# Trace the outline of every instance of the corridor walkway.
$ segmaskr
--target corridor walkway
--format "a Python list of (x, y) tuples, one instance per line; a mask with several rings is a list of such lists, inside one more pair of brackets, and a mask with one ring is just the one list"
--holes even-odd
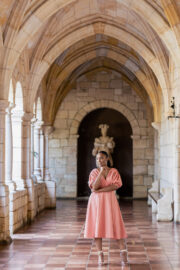
[(119, 251), (115, 240), (103, 240), (105, 255), (105, 260), (109, 263), (102, 267), (98, 267), (97, 262), (97, 257), (94, 242), (90, 239), (83, 239), (83, 228), (87, 203), (86, 201), (66, 200), (58, 200), (56, 210), (46, 210), (38, 216), (33, 224), (25, 227), (17, 232), (13, 237), (14, 241), (10, 246), (0, 246), (0, 269), (69, 269), (102, 269), (147, 270), (176, 270), (180, 269), (180, 225), (176, 225), (172, 223), (157, 223), (155, 219), (151, 215), (151, 208), (148, 208), (145, 201), (124, 202), (120, 203), (123, 216), (128, 234), (128, 239), (127, 243), (128, 251), (129, 265), (125, 266), (121, 266)]

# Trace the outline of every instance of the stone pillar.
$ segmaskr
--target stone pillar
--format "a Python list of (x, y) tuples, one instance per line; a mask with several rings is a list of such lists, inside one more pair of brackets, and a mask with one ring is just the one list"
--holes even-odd
[(36, 177), (38, 182), (39, 182), (43, 181), (41, 173), (40, 162), (40, 154), (41, 156), (40, 149), (40, 139), (42, 127), (43, 122), (42, 121), (38, 121), (35, 123), (34, 130), (34, 174)]
[[(139, 198), (147, 198), (147, 186), (144, 185), (144, 180), (145, 178), (148, 174), (148, 165), (147, 165), (143, 163), (143, 159), (145, 155), (145, 151), (147, 143), (147, 137), (145, 138), (138, 134), (135, 134), (131, 135), (133, 151), (133, 197), (134, 199)], [(140, 163), (138, 162), (137, 161), (137, 160), (141, 160)]]
[(22, 164), (22, 140), (22, 121), (24, 114), (25, 113), (21, 110), (16, 109), (16, 106), (12, 111), (12, 122), (13, 140), (13, 157), (14, 155), (13, 164), (13, 180), (16, 182), (17, 190), (21, 190), (26, 188), (26, 184), (25, 179), (22, 178), (22, 169), (23, 171)]
[(154, 129), (154, 147), (155, 157), (154, 174), (154, 181), (158, 181), (158, 190), (156, 191), (160, 192), (160, 150), (159, 152), (160, 144), (160, 139), (161, 123), (159, 122), (152, 122), (151, 124)]
[(22, 156), (22, 165), (23, 163), (22, 170), (22, 178), (26, 180), (26, 183), (28, 183), (28, 181), (32, 182), (31, 175), (31, 120), (33, 116), (33, 114), (31, 113), (24, 113), (23, 117), (22, 118)]
[(6, 158), (5, 161), (6, 164), (5, 169), (5, 181), (8, 186), (9, 186), (9, 190), (12, 191), (16, 190), (16, 184), (12, 179), (12, 171), (13, 159), (13, 155), (12, 132), (11, 110), (14, 108), (14, 104), (11, 103), (9, 107), (6, 110), (6, 134), (5, 138), (7, 143), (6, 142), (5, 155), (6, 153), (5, 158)]
[(49, 168), (49, 148), (48, 144), (49, 140), (49, 134), (53, 131), (53, 127), (51, 126), (45, 125), (43, 126), (44, 138), (44, 177), (46, 185), (46, 207), (51, 208), (57, 207), (56, 206), (56, 182), (52, 180), (50, 175)]
[(50, 181), (51, 179), (51, 177), (49, 171), (49, 149), (48, 145), (49, 141), (49, 135), (51, 134), (54, 129), (52, 126), (43, 126), (44, 136), (44, 177), (45, 175), (44, 180), (46, 181)]
[(44, 136), (43, 127), (40, 131), (40, 166), (42, 179), (44, 180), (45, 175), (44, 171), (45, 172), (44, 168), (45, 168), (44, 160), (45, 152), (44, 154), (45, 149), (44, 140)]
[(180, 222), (180, 119), (177, 119), (176, 122), (176, 127), (175, 125), (176, 133), (176, 139), (177, 145), (176, 143), (175, 158), (175, 171), (174, 188), (174, 221), (176, 222)]
[(9, 227), (9, 189), (7, 185), (5, 183), (5, 133), (6, 113), (6, 109), (8, 106), (8, 101), (2, 100), (0, 100), (0, 243), (10, 243), (11, 241)]
[(33, 179), (34, 183), (37, 183), (37, 179), (35, 175), (34, 174), (34, 125), (37, 120), (38, 119), (34, 118), (31, 120), (31, 178)]
[(33, 116), (33, 114), (31, 113), (24, 113), (24, 114), (22, 118), (23, 122), (22, 123), (22, 163), (22, 178), (25, 179), (27, 189), (28, 193), (28, 202), (27, 217), (28, 221), (32, 221), (35, 216), (35, 191), (33, 179), (31, 177), (31, 120)]

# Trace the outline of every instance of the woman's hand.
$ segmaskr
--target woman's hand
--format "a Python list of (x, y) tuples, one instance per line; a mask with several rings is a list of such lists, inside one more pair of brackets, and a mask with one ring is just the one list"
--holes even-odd
[(96, 193), (101, 192), (101, 189), (98, 189), (96, 190), (92, 188), (91, 191), (91, 192), (95, 192)]
[(100, 174), (105, 177), (107, 176), (109, 169), (107, 166), (103, 166), (101, 167), (100, 168)]
[(106, 172), (106, 167), (102, 166), (101, 168), (100, 166), (100, 173), (103, 174)]
[(93, 192), (97, 192), (95, 193), (102, 192), (110, 192), (118, 189), (118, 187), (116, 185), (112, 184), (113, 185), (109, 185), (102, 188), (96, 190), (92, 189), (90, 190)]

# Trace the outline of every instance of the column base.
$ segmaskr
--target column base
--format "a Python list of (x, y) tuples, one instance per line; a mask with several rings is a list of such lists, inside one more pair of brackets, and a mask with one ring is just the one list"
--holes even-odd
[(39, 169), (35, 169), (34, 174), (35, 178), (36, 176), (37, 182), (42, 182), (43, 180), (42, 176), (41, 175), (41, 170)]
[(31, 177), (35, 185), (37, 182), (37, 177), (35, 175), (31, 175)]
[(6, 181), (6, 185), (9, 187), (9, 191), (15, 191), (16, 189), (16, 183), (13, 181), (8, 181), (7, 183)]
[(21, 190), (26, 189), (26, 183), (25, 179), (14, 179), (14, 181), (16, 184), (16, 190)]
[(51, 181), (51, 176), (49, 172), (49, 169), (45, 169), (45, 173), (44, 176), (45, 174), (44, 180), (47, 181)]
[(10, 236), (8, 237), (4, 240), (0, 240), (0, 245), (10, 245), (12, 242), (12, 238)]

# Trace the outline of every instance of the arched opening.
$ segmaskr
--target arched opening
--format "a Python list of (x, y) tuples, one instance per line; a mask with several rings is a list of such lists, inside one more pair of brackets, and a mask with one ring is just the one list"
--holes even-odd
[(99, 124), (106, 124), (110, 126), (107, 132), (107, 136), (114, 138), (115, 143), (115, 147), (112, 155), (113, 161), (113, 167), (117, 168), (121, 175), (123, 183), (123, 186), (116, 192), (122, 197), (132, 197), (133, 193), (133, 168), (132, 145), (132, 141), (131, 137), (132, 133), (132, 129), (128, 120), (119, 112), (113, 109), (107, 108), (101, 108), (93, 111), (86, 115), (80, 124), (78, 134), (79, 134), (78, 143), (78, 155), (77, 170), (78, 184), (77, 191), (78, 197), (86, 196), (90, 196), (90, 190), (87, 184), (90, 171), (96, 167), (95, 158), (92, 154), (94, 143), (95, 138), (101, 136), (101, 132), (99, 128)]
[(21, 179), (22, 169), (22, 127), (23, 107), (23, 93), (21, 84), (19, 81), (16, 83), (15, 96), (15, 107), (12, 111), (12, 124), (13, 144), (13, 178), (17, 183), (18, 186), (19, 184)]
[(36, 114), (36, 118), (40, 121), (42, 121), (42, 109), (40, 97), (38, 97), (37, 102)]
[(10, 81), (9, 92), (8, 100), (12, 105), (14, 102), (14, 94), (13, 87), (12, 78)]
[(24, 110), (23, 109), (23, 95), (21, 83), (18, 81), (16, 85), (15, 98), (15, 105), (16, 105), (15, 109), (18, 111)]
[(44, 162), (43, 158), (41, 158), (41, 156), (43, 157), (43, 150), (44, 144), (43, 139), (41, 125), (42, 127), (42, 108), (41, 101), (40, 97), (37, 98), (36, 109), (36, 116), (37, 122), (36, 120), (35, 125), (32, 132), (34, 136), (33, 147), (34, 147), (33, 151), (34, 159), (33, 163), (34, 167), (34, 174), (37, 180), (40, 181), (42, 180), (43, 171), (44, 165), (43, 161)]
[(10, 186), (8, 187), (13, 186), (12, 189), (14, 189), (14, 185), (12, 183), (12, 169), (13, 155), (12, 146), (13, 148), (12, 139), (12, 125), (11, 112), (14, 107), (14, 92), (13, 88), (12, 79), (10, 80), (9, 91), (9, 97), (8, 95), (9, 106), (6, 110), (6, 121), (5, 136), (6, 140), (5, 145), (5, 160), (6, 164), (5, 169), (5, 177), (6, 183)]

